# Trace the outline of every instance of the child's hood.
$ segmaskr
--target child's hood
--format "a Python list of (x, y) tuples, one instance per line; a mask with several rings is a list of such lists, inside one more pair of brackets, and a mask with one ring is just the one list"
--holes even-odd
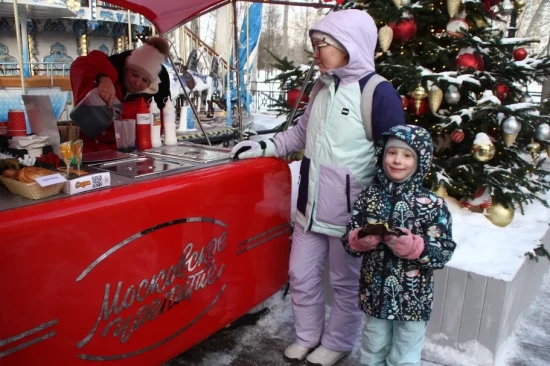
[(431, 167), (433, 156), (433, 144), (430, 133), (425, 129), (421, 127), (412, 125), (400, 125), (394, 127), (382, 134), (382, 137), (379, 141), (376, 148), (377, 170), (377, 175), (381, 183), (388, 182), (388, 178), (384, 172), (382, 166), (383, 156), (386, 143), (390, 137), (394, 137), (403, 141), (413, 148), (417, 155), (418, 159), (417, 170), (406, 183), (415, 183), (421, 187), (423, 181), (429, 172)]

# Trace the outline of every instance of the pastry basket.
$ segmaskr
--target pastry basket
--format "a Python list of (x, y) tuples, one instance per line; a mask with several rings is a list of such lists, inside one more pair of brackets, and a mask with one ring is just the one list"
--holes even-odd
[(0, 181), (7, 187), (9, 191), (15, 194), (31, 199), (40, 199), (48, 197), (53, 196), (60, 193), (64, 186), (65, 182), (56, 183), (56, 184), (44, 187), (41, 187), (37, 182), (31, 183), (23, 183), (19, 181), (9, 178), (5, 177), (0, 177)]

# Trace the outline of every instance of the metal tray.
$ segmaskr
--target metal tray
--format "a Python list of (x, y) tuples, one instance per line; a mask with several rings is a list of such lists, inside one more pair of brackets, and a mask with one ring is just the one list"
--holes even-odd
[(136, 178), (153, 175), (178, 169), (193, 167), (193, 164), (179, 160), (174, 160), (157, 157), (147, 156), (139, 156), (133, 158), (114, 161), (97, 165), (96, 168), (102, 170), (132, 178)]
[(230, 150), (219, 148), (194, 144), (182, 144), (184, 145), (170, 146), (163, 146), (146, 150), (142, 153), (146, 155), (159, 156), (166, 156), (205, 164), (211, 162), (230, 159)]
[(124, 153), (114, 150), (107, 150), (103, 151), (100, 151), (87, 153), (83, 154), (82, 158), (82, 162), (85, 164), (97, 163), (101, 162), (110, 161), (133, 157), (135, 155)]

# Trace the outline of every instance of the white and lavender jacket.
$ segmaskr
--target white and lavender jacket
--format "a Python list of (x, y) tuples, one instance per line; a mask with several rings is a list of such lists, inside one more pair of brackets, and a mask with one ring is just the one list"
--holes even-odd
[(375, 142), (380, 135), (395, 125), (405, 125), (401, 99), (390, 82), (382, 82), (376, 88), (373, 96), (372, 129), (374, 141), (368, 141), (361, 116), (361, 96), (362, 88), (374, 73), (374, 55), (377, 39), (377, 31), (374, 21), (367, 13), (357, 10), (347, 10), (331, 13), (313, 26), (310, 31), (319, 31), (329, 34), (344, 45), (349, 55), (349, 63), (344, 67), (332, 70), (321, 76), (313, 88), (307, 108), (295, 127), (275, 137), (276, 156), (284, 156), (295, 151), (306, 150), (301, 164), (296, 217), (296, 222), (307, 230), (333, 236), (342, 236), (345, 232), (345, 225), (349, 221), (353, 204), (361, 191), (369, 185), (375, 173)]

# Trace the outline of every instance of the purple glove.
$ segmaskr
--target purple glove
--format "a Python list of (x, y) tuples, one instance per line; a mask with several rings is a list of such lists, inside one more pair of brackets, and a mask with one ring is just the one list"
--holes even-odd
[(383, 239), (381, 235), (368, 235), (360, 239), (358, 238), (358, 234), (361, 229), (357, 228), (350, 232), (348, 242), (351, 248), (356, 251), (369, 251), (375, 249), (382, 240)]
[(422, 237), (418, 235), (412, 234), (411, 231), (405, 228), (400, 228), (398, 229), (407, 235), (399, 236), (399, 237), (393, 234), (389, 234), (384, 237), (385, 242), (388, 246), (398, 257), (409, 260), (415, 260), (419, 258), (425, 246), (424, 241)]

